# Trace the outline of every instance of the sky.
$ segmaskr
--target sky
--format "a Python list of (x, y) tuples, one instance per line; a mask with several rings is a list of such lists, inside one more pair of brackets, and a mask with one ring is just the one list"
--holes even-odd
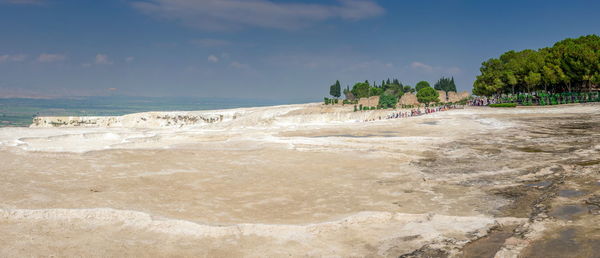
[(418, 81), (425, 80), (433, 84), (442, 76), (454, 76), (459, 90), (470, 91), (483, 61), (509, 50), (535, 49), (548, 46), (565, 38), (600, 33), (599, 1), (527, 1), (387, 0), (66, 0), (0, 0), (0, 97), (52, 97), (121, 95), (159, 97), (168, 96), (281, 99), (320, 99), (328, 94), (329, 86), (339, 79), (343, 87), (360, 81), (398, 78), (402, 83), (414, 86)]

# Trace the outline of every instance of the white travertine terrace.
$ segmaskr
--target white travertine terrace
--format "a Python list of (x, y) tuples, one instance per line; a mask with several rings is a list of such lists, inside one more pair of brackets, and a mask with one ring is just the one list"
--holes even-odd
[[(460, 247), (499, 225), (526, 223), (527, 218), (498, 215), (499, 208), (509, 203), (506, 199), (487, 194), (478, 184), (488, 182), (495, 188), (542, 175), (521, 175), (522, 171), (547, 166), (547, 161), (531, 159), (521, 163), (508, 160), (504, 163), (474, 167), (468, 164), (444, 171), (426, 171), (428, 165), (417, 165), (422, 160), (478, 158), (493, 154), (455, 147), (454, 143), (467, 140), (471, 144), (495, 144), (515, 135), (527, 139), (528, 135), (517, 135), (524, 123), (515, 118), (597, 113), (599, 106), (584, 105), (556, 108), (530, 108), (506, 109), (466, 108), (410, 118), (383, 120), (390, 110), (352, 112), (353, 106), (323, 106), (318, 103), (269, 107), (187, 112), (150, 112), (114, 117), (38, 117), (30, 128), (0, 128), (0, 233), (0, 256), (46, 255), (69, 256), (326, 256), (340, 257), (370, 255), (392, 257), (412, 252), (424, 246), (442, 249), (457, 256)], [(579, 155), (592, 155), (598, 148), (575, 153)], [(514, 149), (506, 148), (501, 152), (513, 155)], [(533, 224), (536, 233), (544, 229), (538, 224)], [(518, 252), (513, 248), (504, 253)]]

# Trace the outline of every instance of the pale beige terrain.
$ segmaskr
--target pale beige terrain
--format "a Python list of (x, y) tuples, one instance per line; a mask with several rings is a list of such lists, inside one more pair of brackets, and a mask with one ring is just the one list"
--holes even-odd
[[(390, 111), (352, 112), (352, 107), (327, 107), (317, 104), (190, 112), (155, 112), (108, 118), (40, 118), (29, 128), (0, 128), (0, 256), (74, 256), (95, 257), (118, 256), (206, 256), (214, 257), (315, 256), (341, 257), (356, 256), (479, 256), (482, 249), (505, 258), (533, 252), (553, 231), (558, 236), (568, 225), (582, 230), (598, 222), (593, 202), (600, 188), (600, 106), (591, 104), (543, 108), (492, 109), (470, 107), (411, 118), (382, 120)], [(586, 210), (565, 219), (556, 212), (563, 204), (576, 206)], [(559, 191), (585, 189), (585, 194), (561, 198)], [(600, 229), (573, 234), (583, 234), (589, 239), (600, 239)], [(489, 241), (495, 232), (510, 232), (496, 241)], [(597, 242), (583, 244), (581, 248), (600, 247)]]

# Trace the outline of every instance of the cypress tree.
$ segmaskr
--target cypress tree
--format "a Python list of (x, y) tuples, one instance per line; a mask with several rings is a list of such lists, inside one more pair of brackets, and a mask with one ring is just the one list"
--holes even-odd
[(454, 80), (453, 76), (451, 79), (449, 90), (450, 91), (458, 92), (457, 91), (457, 90)]
[(330, 86), (330, 95), (336, 98), (339, 98), (341, 95), (341, 87), (339, 81), (340, 80), (336, 80), (336, 83)]

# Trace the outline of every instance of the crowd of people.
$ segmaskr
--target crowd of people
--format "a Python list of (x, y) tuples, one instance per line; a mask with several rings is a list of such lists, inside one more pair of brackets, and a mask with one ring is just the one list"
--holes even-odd
[(387, 115), (386, 119), (390, 119), (401, 118), (410, 117), (422, 114), (420, 109), (413, 109), (409, 111), (401, 111), (393, 112)]
[[(388, 114), (385, 118), (386, 119), (393, 119), (404, 118), (423, 115), (428, 114), (444, 111), (455, 108), (457, 107), (453, 105), (443, 105), (445, 106), (431, 107), (427, 107), (423, 109), (419, 108), (412, 109), (408, 111), (395, 111)], [(379, 120), (381, 120), (381, 117), (379, 117)], [(371, 119), (370, 121), (374, 120), (375, 119)]]
[(498, 103), (498, 99), (496, 98), (480, 97), (476, 97), (471, 99), (470, 99), (467, 104), (471, 106), (486, 106), (490, 104), (494, 104)]

